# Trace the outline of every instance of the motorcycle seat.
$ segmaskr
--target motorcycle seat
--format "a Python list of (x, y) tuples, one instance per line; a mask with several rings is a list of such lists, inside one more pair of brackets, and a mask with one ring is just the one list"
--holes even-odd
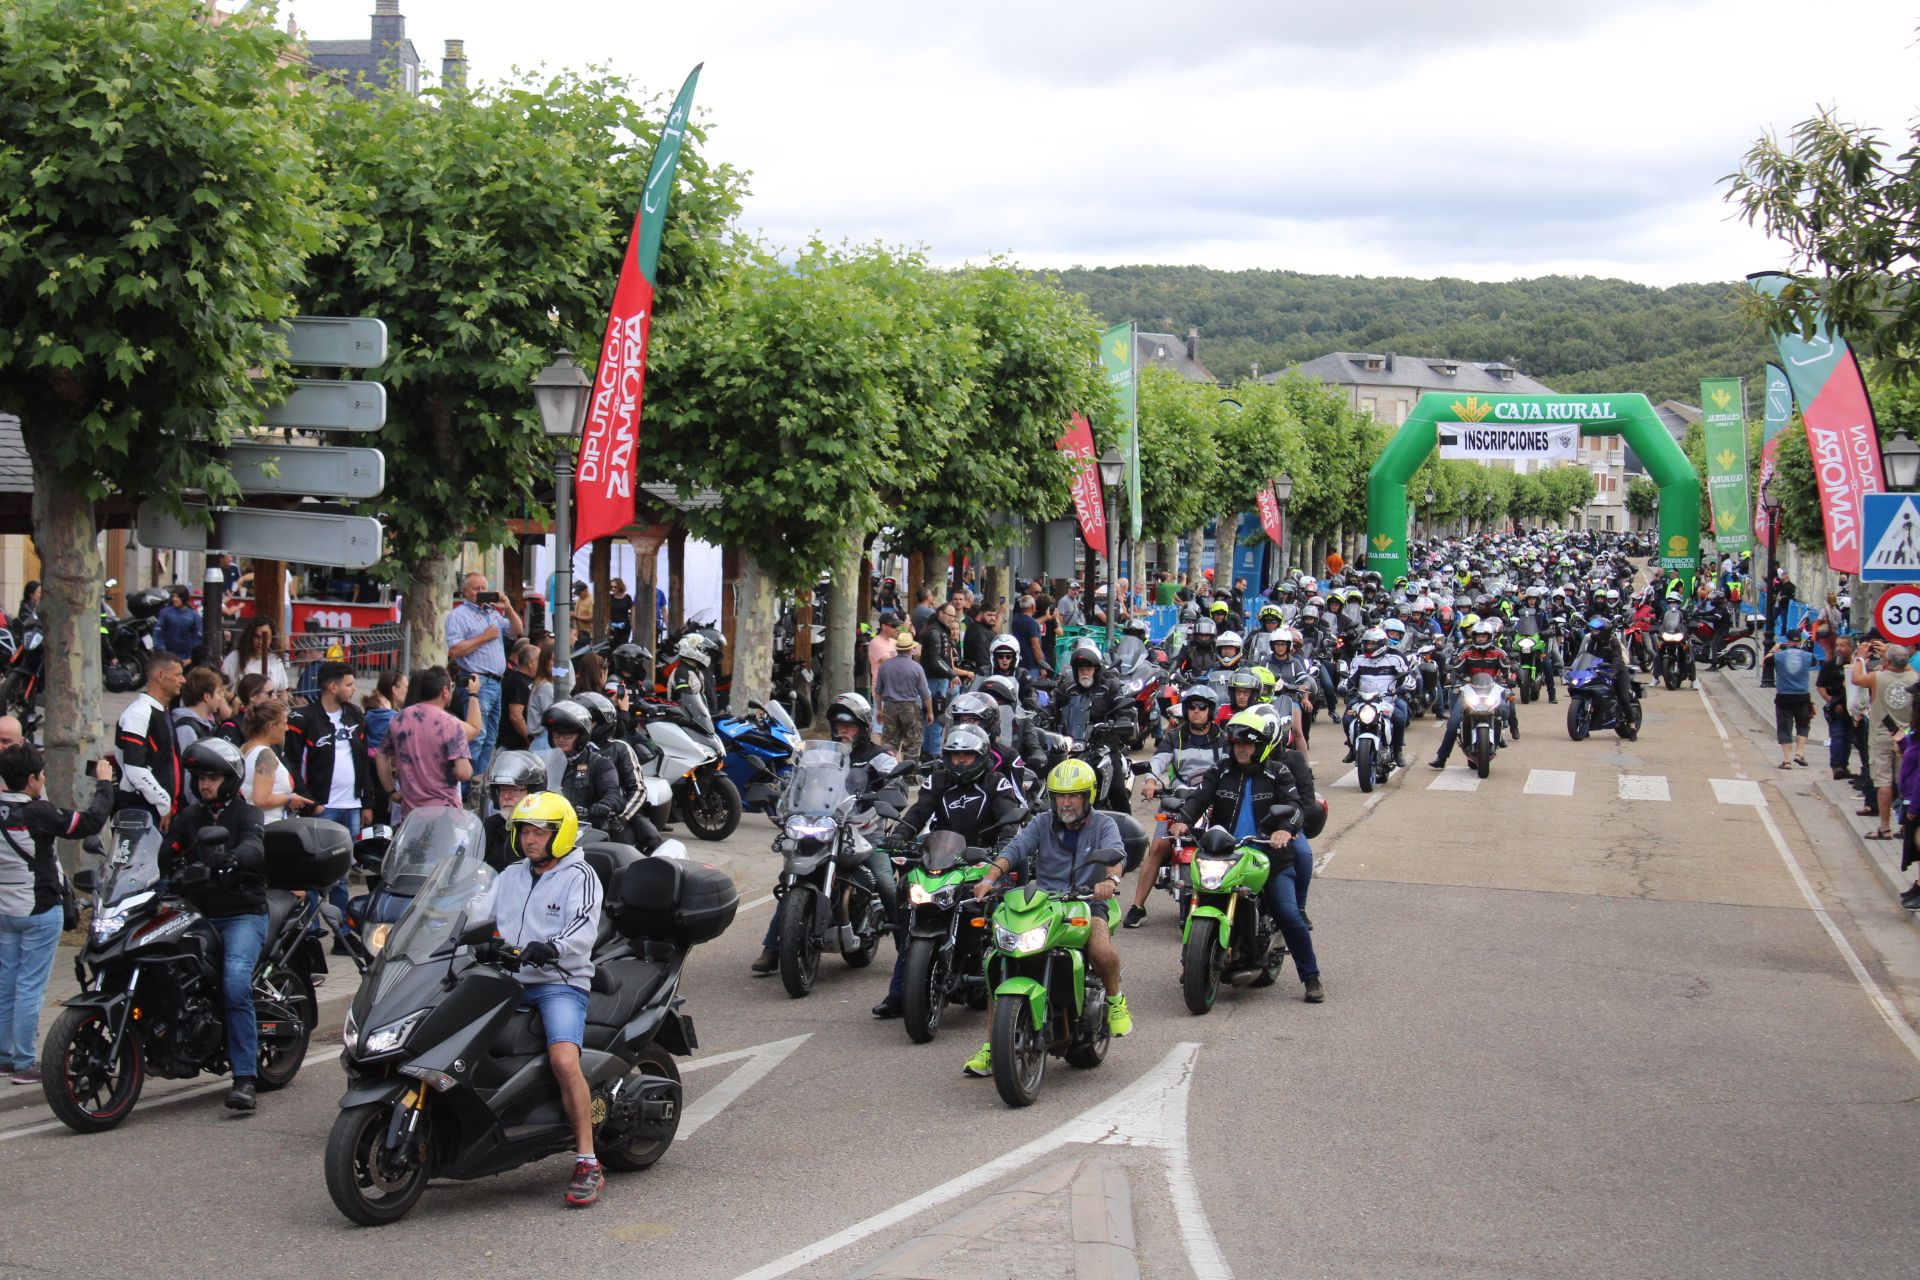
[(656, 992), (668, 976), (668, 966), (660, 962), (637, 958), (623, 958), (599, 966), (614, 983), (611, 991), (590, 993), (586, 1019), (590, 1025), (608, 1027), (624, 1026)]
[(269, 942), (279, 935), (286, 923), (300, 906), (300, 902), (291, 891), (277, 889), (267, 889), (265, 895), (268, 918), (266, 934)]

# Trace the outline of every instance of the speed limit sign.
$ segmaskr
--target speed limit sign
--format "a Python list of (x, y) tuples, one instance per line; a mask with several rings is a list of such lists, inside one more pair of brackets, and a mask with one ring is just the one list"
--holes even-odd
[(1898, 584), (1887, 587), (1880, 597), (1875, 609), (1875, 623), (1881, 635), (1890, 642), (1907, 645), (1920, 644), (1920, 587), (1908, 584)]

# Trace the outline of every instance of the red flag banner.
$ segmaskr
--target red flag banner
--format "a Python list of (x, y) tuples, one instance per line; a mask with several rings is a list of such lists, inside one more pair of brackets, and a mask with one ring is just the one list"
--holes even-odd
[(1091, 423), (1084, 415), (1076, 413), (1071, 416), (1069, 429), (1056, 442), (1057, 449), (1077, 462), (1072, 489), (1076, 514), (1087, 545), (1101, 555), (1107, 555), (1107, 530)]
[(1283, 531), (1282, 518), (1278, 502), (1270, 486), (1262, 489), (1257, 496), (1256, 503), (1262, 527), (1267, 536), (1277, 545), (1283, 545)]

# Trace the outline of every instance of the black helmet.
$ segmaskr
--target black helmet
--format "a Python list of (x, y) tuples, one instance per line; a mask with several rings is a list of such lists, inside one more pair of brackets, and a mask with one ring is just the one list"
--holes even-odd
[(986, 678), (981, 684), (981, 691), (993, 697), (999, 704), (1010, 707), (1018, 705), (1020, 696), (1017, 682), (1012, 677), (1005, 675), (994, 675)]
[(563, 699), (552, 704), (542, 716), (542, 725), (551, 734), (556, 732), (578, 734), (582, 745), (590, 740), (593, 726), (591, 713), (581, 702), (570, 699)]
[(617, 710), (612, 701), (603, 694), (589, 691), (574, 694), (572, 700), (585, 707), (591, 719), (590, 736), (599, 742), (610, 735), (618, 720)]
[(987, 693), (970, 691), (955, 696), (949, 705), (949, 713), (954, 723), (978, 722), (983, 726), (997, 720), (997, 703)]
[(650, 652), (641, 645), (629, 642), (614, 648), (610, 655), (610, 666), (617, 675), (630, 684), (640, 684), (645, 682), (648, 664), (652, 661)]
[(223, 806), (238, 794), (244, 776), (244, 759), (238, 748), (223, 739), (209, 737), (198, 740), (188, 748), (183, 761), (185, 770), (190, 779), (197, 781), (200, 777), (216, 775), (222, 779), (218, 800)]
[[(991, 743), (983, 729), (973, 725), (963, 724), (955, 727), (946, 734), (942, 748), (942, 760), (948, 772), (957, 780), (963, 783), (972, 782), (983, 776), (991, 763), (990, 756)], [(975, 757), (974, 764), (962, 768), (954, 764), (950, 756), (956, 752), (972, 753)]]
[(490, 793), (503, 786), (517, 787), (532, 793), (548, 790), (548, 775), (544, 762), (532, 752), (520, 750), (508, 750), (496, 753), (489, 767), (486, 784)]

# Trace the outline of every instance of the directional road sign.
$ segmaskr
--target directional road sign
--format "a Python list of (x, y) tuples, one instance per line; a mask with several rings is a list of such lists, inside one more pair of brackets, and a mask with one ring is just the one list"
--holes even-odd
[(1895, 582), (1920, 582), (1920, 494), (1908, 493), (1865, 494), (1863, 503), (1864, 549), (1860, 575), (1862, 581)]
[(249, 443), (230, 445), (225, 452), (236, 482), (246, 495), (262, 494), (331, 496), (350, 500), (366, 500), (378, 497), (384, 488), (384, 456), (378, 449)]
[(374, 431), (384, 425), (386, 414), (386, 391), (383, 384), (371, 381), (344, 381), (297, 378), (294, 389), (287, 398), (266, 411), (262, 420), (266, 426), (345, 431)]
[[(138, 541), (145, 547), (203, 551), (222, 551), (246, 557), (355, 569), (369, 568), (382, 557), (383, 531), (378, 519), (350, 515), (254, 509), (221, 509), (213, 512), (211, 529), (174, 518), (148, 502), (139, 508), (136, 527)], [(208, 508), (188, 504), (188, 516), (203, 516)]]
[(387, 353), (387, 331), (383, 321), (367, 317), (301, 317), (291, 321), (287, 327), (290, 364), (349, 368), (374, 368), (384, 363)]
[(1911, 646), (1920, 643), (1920, 587), (1903, 584), (1890, 587), (1881, 594), (1875, 607), (1875, 624), (1881, 635), (1890, 642)]

